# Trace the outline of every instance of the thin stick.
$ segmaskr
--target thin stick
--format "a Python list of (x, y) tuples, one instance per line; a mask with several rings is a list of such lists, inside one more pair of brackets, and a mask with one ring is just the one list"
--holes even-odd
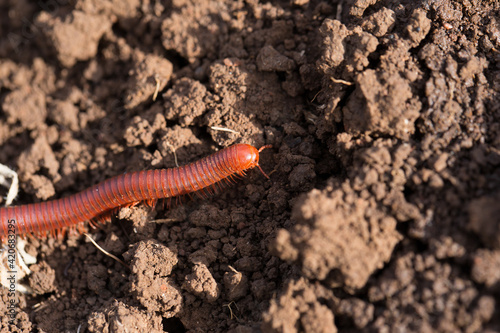
[(108, 252), (98, 245), (89, 234), (85, 233), (83, 233), (98, 249), (106, 255), (112, 258), (120, 263), (127, 268), (130, 269), (130, 267), (123, 261), (114, 255)]
[(310, 103), (314, 102), (314, 101), (319, 94), (324, 90), (322, 89), (320, 89), (314, 96), (312, 100), (311, 99)]
[(346, 81), (341, 79), (337, 79), (332, 77), (330, 78), (334, 83), (338, 83), (343, 84), (349, 86), (351, 86), (355, 84), (352, 82)]
[(275, 169), (271, 171), (271, 173), (270, 171), (268, 175), (269, 177), (274, 173), (278, 171), (279, 170)]
[(239, 135), (240, 133), (231, 129), (223, 127), (215, 126), (214, 126), (209, 127), (213, 130), (219, 131), (223, 131), (232, 133), (237, 134)]
[(160, 89), (161, 83), (161, 82), (159, 78), (158, 74), (155, 74), (155, 78), (154, 76), (156, 82), (156, 86), (155, 91), (152, 98), (153, 102), (154, 100), (155, 102), (158, 95)]
[(156, 224), (163, 223), (176, 222), (180, 222), (183, 220), (177, 219), (171, 219), (166, 218), (162, 219), (156, 219), (149, 221), (152, 223), (158, 223)]
[(168, 142), (166, 142), (166, 145), (170, 148), (174, 155), (174, 158), (175, 164), (178, 168), (179, 166), (177, 158), (176, 151), (175, 147)]
[(230, 318), (232, 321), (233, 317), (237, 319), (238, 320), (239, 320), (237, 316), (233, 313), (233, 311), (231, 307), (231, 304), (234, 304), (237, 310), (239, 310), (235, 302), (233, 301), (229, 302), (231, 303), (225, 304), (223, 305), (227, 307), (228, 307), (228, 308), (230, 312)]

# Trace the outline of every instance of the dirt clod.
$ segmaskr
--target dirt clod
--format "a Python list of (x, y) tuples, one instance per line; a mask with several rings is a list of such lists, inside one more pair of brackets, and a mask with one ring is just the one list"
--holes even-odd
[(112, 26), (109, 18), (103, 15), (92, 15), (79, 11), (74, 11), (64, 17), (53, 16), (48, 13), (43, 11), (37, 18), (36, 24), (40, 27), (48, 43), (62, 65), (66, 67), (71, 67), (78, 61), (88, 60), (96, 55), (99, 41), (103, 35)]
[(492, 196), (485, 196), (472, 201), (469, 205), (469, 228), (476, 233), (477, 233), (484, 243), (490, 247), (498, 249), (500, 248), (500, 221), (495, 217), (498, 217), (500, 213), (500, 208), (497, 204), (500, 199), (500, 192)]
[(156, 333), (163, 332), (161, 320), (161, 317), (155, 314), (137, 309), (126, 305), (121, 302), (117, 301), (114, 304), (107, 307), (101, 311), (92, 313), (89, 317), (88, 324), (88, 330), (91, 332), (147, 332)]
[[(274, 248), (275, 254), (286, 260), (298, 261), (304, 274), (310, 278), (325, 280), (329, 283), (343, 285), (348, 292), (361, 288), (365, 285), (371, 273), (383, 267), (384, 263), (390, 258), (392, 250), (402, 237), (395, 229), (397, 222), (393, 220), (385, 221), (373, 219), (369, 221), (364, 218), (366, 211), (376, 210), (375, 205), (351, 193), (344, 198), (344, 193), (338, 190), (325, 193), (318, 191), (312, 191), (301, 205), (297, 206), (292, 217), (298, 222), (291, 232), (281, 230)], [(354, 261), (345, 259), (357, 257)], [(379, 215), (381, 219), (383, 214), (379, 213), (372, 216)], [(370, 241), (376, 237), (378, 242)]]
[(269, 45), (261, 49), (257, 57), (257, 66), (260, 71), (290, 71), (294, 69), (295, 65), (293, 61), (285, 56), (282, 55), (271, 46)]
[(474, 281), (482, 283), (488, 287), (491, 287), (498, 290), (500, 287), (500, 273), (498, 269), (500, 262), (500, 251), (479, 250), (473, 257), (473, 265), (471, 275)]
[(176, 255), (168, 248), (154, 241), (141, 242), (124, 254), (126, 260), (130, 261), (132, 274), (130, 277), (130, 290), (136, 297), (139, 302), (150, 311), (161, 311), (164, 317), (168, 318), (174, 316), (180, 309), (180, 305), (182, 302), (182, 297), (178, 288), (169, 277), (178, 260)]
[(220, 291), (216, 281), (215, 280), (209, 270), (204, 264), (200, 263), (201, 264), (196, 264), (193, 268), (193, 273), (186, 276), (186, 280), (184, 284), (183, 283), (183, 288), (192, 293), (207, 300), (208, 302), (213, 303), (218, 299), (220, 295)]
[(293, 281), (288, 283), (285, 290), (278, 300), (272, 300), (268, 312), (264, 313), (262, 328), (263, 332), (325, 332), (338, 332), (334, 322), (334, 315), (326, 306), (321, 304), (316, 295), (314, 289), (302, 279), (298, 281)]
[(30, 286), (34, 293), (39, 295), (49, 293), (55, 290), (55, 272), (47, 263), (43, 262), (42, 263), (30, 266), (30, 269), (32, 273), (29, 277)]

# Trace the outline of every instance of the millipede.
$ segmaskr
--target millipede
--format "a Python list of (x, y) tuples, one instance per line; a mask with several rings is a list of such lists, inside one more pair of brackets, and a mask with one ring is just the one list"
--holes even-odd
[(204, 198), (222, 189), (226, 183), (233, 183), (235, 177), (244, 177), (247, 170), (258, 167), (265, 177), (270, 178), (259, 165), (259, 156), (261, 151), (272, 146), (266, 145), (258, 149), (251, 145), (245, 144), (235, 144), (199, 160), (186, 165), (174, 168), (139, 171), (123, 174), (106, 180), (78, 193), (59, 199), (30, 204), (0, 208), (0, 241), (16, 235), (30, 235), (45, 237), (48, 233), (54, 236), (60, 233), (64, 233), (67, 228), (82, 230), (84, 223), (88, 222), (93, 227), (110, 219), (112, 212), (121, 207), (132, 206), (143, 201), (153, 207), (159, 199), (168, 199), (195, 194)]

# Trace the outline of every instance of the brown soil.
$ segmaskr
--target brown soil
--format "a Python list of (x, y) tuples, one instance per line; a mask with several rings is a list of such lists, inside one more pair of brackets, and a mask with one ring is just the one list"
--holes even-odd
[[(7, 291), (0, 291), (1, 332), (241, 332), (430, 331), (500, 332), (500, 1), (402, 1), (352, 0), (222, 1), (54, 0), (50, 1), (0, 1), (0, 162), (17, 170), (22, 187), (16, 205), (63, 197), (123, 172), (175, 166), (174, 151), (180, 164), (188, 163), (236, 142), (274, 146), (261, 154), (261, 166), (272, 176), (270, 181), (254, 170), (245, 180), (207, 200), (195, 200), (170, 209), (138, 207), (121, 209), (111, 223), (90, 233), (101, 247), (123, 260), (126, 266), (103, 254), (83, 235), (70, 235), (61, 239), (29, 239), (26, 250), (37, 257), (30, 276), (21, 281), (33, 289), (33, 294), (20, 294), (16, 325), (9, 325), (6, 314)], [(236, 132), (221, 131), (213, 127), (226, 127)]]

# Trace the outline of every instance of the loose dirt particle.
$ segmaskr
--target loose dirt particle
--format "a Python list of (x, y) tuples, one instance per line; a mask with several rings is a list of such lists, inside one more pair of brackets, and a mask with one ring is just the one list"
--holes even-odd
[(411, 89), (407, 82), (402, 77), (397, 74), (387, 76), (386, 72), (382, 73), (371, 70), (367, 70), (356, 78), (357, 84), (356, 89), (343, 110), (344, 119), (344, 123), (348, 132), (359, 134), (366, 131), (392, 135), (401, 138), (408, 138), (415, 130), (414, 123), (418, 116), (420, 107), (419, 103), (412, 103), (410, 98), (412, 98)]
[(260, 71), (284, 71), (288, 72), (294, 69), (295, 65), (293, 61), (285, 56), (282, 55), (271, 46), (269, 45), (262, 48), (259, 53), (257, 57), (257, 66)]
[(410, 38), (413, 47), (417, 47), (420, 43), (426, 36), (429, 33), (431, 25), (431, 20), (426, 17), (426, 12), (421, 9), (417, 9), (413, 14), (407, 27), (407, 32)]
[(483, 283), (487, 287), (492, 288), (496, 290), (500, 290), (500, 272), (498, 268), (500, 264), (500, 250), (492, 251), (479, 249), (473, 256), (473, 265), (471, 273), (472, 279), (478, 283)]
[(200, 263), (193, 266), (193, 273), (186, 276), (186, 279), (183, 285), (184, 289), (193, 294), (205, 299), (210, 303), (214, 302), (219, 298), (220, 294), (219, 286), (213, 277), (206, 265)]
[(164, 58), (154, 55), (146, 55), (138, 50), (134, 52), (133, 58), (134, 64), (130, 73), (129, 72), (130, 77), (128, 81), (128, 90), (126, 95), (125, 104), (125, 108), (133, 108), (138, 106), (139, 104), (152, 99), (155, 92), (163, 90), (168, 83), (172, 74), (173, 66), (171, 62)]
[(79, 109), (72, 103), (65, 101), (56, 101), (49, 105), (48, 118), (54, 122), (58, 124), (61, 129), (65, 129), (67, 128), (73, 131), (79, 130), (79, 122), (78, 117)]
[(132, 273), (130, 276), (130, 290), (139, 302), (150, 311), (161, 311), (163, 317), (168, 318), (172, 317), (179, 312), (182, 302), (182, 297), (179, 289), (169, 277), (174, 267), (178, 261), (177, 257), (170, 249), (159, 243), (154, 241), (149, 241), (145, 242), (140, 242), (135, 246), (124, 254), (125, 260), (129, 261)]
[[(46, 137), (40, 135), (29, 149), (25, 151), (20, 155), (18, 160), (19, 170), (18, 172), (20, 177), (22, 187), (23, 182), (29, 181), (33, 176), (43, 168), (47, 175), (51, 177), (51, 181), (57, 182), (61, 177), (58, 172), (59, 164), (53, 151), (47, 141)], [(33, 191), (38, 191), (42, 187), (48, 188), (52, 186), (42, 179), (47, 179), (47, 176), (37, 175), (36, 181), (33, 181)], [(52, 195), (47, 193), (43, 190), (38, 194), (46, 198)]]
[(382, 8), (381, 10), (374, 13), (367, 18), (365, 20), (362, 25), (363, 28), (372, 34), (377, 37), (381, 37), (385, 35), (392, 30), (394, 26), (396, 15), (391, 9), (386, 8)]
[(224, 274), (225, 298), (231, 301), (233, 301), (245, 296), (248, 290), (248, 280), (247, 276), (238, 271), (233, 269)]
[(26, 87), (21, 88), (23, 89), (15, 90), (6, 95), (1, 106), (7, 119), (7, 124), (14, 125), (18, 122), (20, 122), (21, 126), (32, 130), (36, 128), (44, 126), (44, 123), (47, 116), (46, 103), (46, 96), (40, 91)]
[(163, 332), (162, 319), (161, 317), (153, 313), (141, 310), (137, 308), (129, 306), (119, 301), (115, 301), (113, 304), (105, 307), (98, 312), (95, 312), (90, 315), (88, 321), (88, 330), (91, 332), (117, 332), (123, 333), (127, 332), (134, 333), (145, 332), (158, 333)]
[(347, 319), (353, 323), (356, 328), (361, 329), (365, 327), (373, 320), (374, 316), (374, 307), (373, 305), (356, 298), (352, 298), (346, 299), (340, 301), (336, 308), (336, 314), (339, 316), (345, 316), (345, 320)]
[(206, 112), (206, 104), (204, 103), (205, 97), (208, 93), (206, 87), (197, 81), (187, 78), (183, 78), (174, 84), (172, 88), (167, 91), (163, 96), (166, 101), (164, 105), (165, 111), (165, 116), (167, 120), (179, 121), (179, 124), (184, 127), (193, 124), (193, 120)]
[(297, 281), (292, 281), (288, 283), (283, 293), (278, 298), (271, 301), (271, 305), (269, 309), (263, 316), (262, 331), (267, 333), (274, 332), (287, 332), (291, 333), (300, 331), (313, 333), (314, 332), (337, 332), (337, 327), (335, 326), (333, 313), (324, 305), (318, 300), (314, 290), (303, 278)]
[(205, 57), (214, 58), (220, 45), (219, 39), (227, 33), (227, 23), (229, 16), (227, 12), (227, 6), (224, 2), (211, 1), (200, 3), (181, 2), (173, 2), (174, 11), (162, 22), (161, 26), (162, 40), (163, 46), (167, 51), (174, 50), (180, 55), (185, 58), (190, 62), (194, 62), (199, 58)]
[(497, 218), (500, 213), (500, 206), (497, 204), (500, 199), (500, 192), (492, 196), (486, 196), (473, 200), (469, 205), (469, 222), (468, 227), (478, 235), (487, 246), (498, 249), (500, 248), (500, 222)]
[(52, 292), (56, 289), (55, 282), (55, 277), (56, 272), (45, 262), (41, 262), (41, 263), (30, 266), (30, 269), (32, 273), (29, 277), (29, 282), (30, 286), (34, 293), (40, 295)]
[(135, 17), (139, 14), (140, 0), (125, 0), (127, 1), (119, 0), (100, 1), (90, 0), (82, 0), (76, 2), (75, 8), (83, 11), (90, 14), (96, 14), (115, 15), (121, 18), (131, 18)]

